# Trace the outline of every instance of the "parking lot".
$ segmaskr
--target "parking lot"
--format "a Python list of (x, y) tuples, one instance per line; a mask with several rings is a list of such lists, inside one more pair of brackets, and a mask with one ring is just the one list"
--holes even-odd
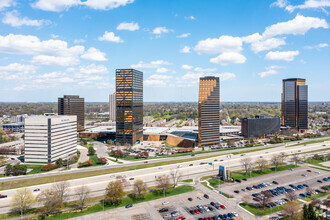
[[(294, 191), (298, 198), (299, 199), (315, 194), (320, 192), (320, 187), (326, 185), (330, 185), (330, 178), (328, 179), (330, 176), (329, 172), (323, 171), (316, 169), (299, 167), (297, 168), (261, 176), (245, 180), (241, 180), (241, 182), (229, 183), (224, 184), (220, 186), (220, 189), (226, 193), (232, 195), (236, 198), (240, 200), (246, 195), (249, 195), (255, 204), (260, 200), (265, 192), (270, 194), (272, 197), (272, 202), (267, 206), (272, 207), (286, 203), (286, 194), (290, 191)], [(308, 188), (310, 190), (305, 190)]]
[[(239, 217), (234, 217), (231, 219), (239, 220), (243, 219), (240, 215), (239, 211), (237, 211), (237, 207), (230, 205), (226, 198), (220, 197), (219, 193), (208, 193), (209, 197), (208, 199), (204, 197), (204, 188), (200, 189), (198, 188), (192, 192), (170, 197), (169, 198), (159, 199), (143, 203), (135, 204), (130, 208), (125, 208), (123, 207), (80, 217), (75, 219), (88, 219), (92, 218), (97, 219), (127, 219), (162, 220), (160, 219), (169, 220), (175, 220), (179, 219), (196, 220), (207, 217), (212, 217), (212, 219), (218, 219), (213, 217), (230, 213), (235, 212), (239, 213)], [(189, 210), (195, 210), (199, 204), (202, 208), (204, 212), (197, 214), (198, 213), (191, 214)], [(226, 208), (224, 209), (220, 207), (218, 209), (210, 204), (212, 201), (220, 205), (224, 205)], [(164, 212), (158, 212), (163, 208)], [(189, 202), (188, 197), (193, 200)], [(212, 207), (212, 212), (208, 207)], [(247, 220), (252, 218), (243, 218)], [(200, 200), (196, 197), (202, 198)], [(208, 210), (204, 209), (207, 207)]]

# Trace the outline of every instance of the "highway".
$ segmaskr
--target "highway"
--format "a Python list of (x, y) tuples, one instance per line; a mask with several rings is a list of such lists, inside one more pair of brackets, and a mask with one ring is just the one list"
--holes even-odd
[[(167, 174), (176, 169), (183, 175), (183, 179), (193, 178), (197, 175), (203, 174), (207, 175), (210, 173), (216, 173), (219, 165), (227, 166), (231, 171), (241, 169), (240, 162), (241, 158), (248, 157), (254, 160), (261, 157), (269, 160), (274, 154), (283, 153), (288, 155), (296, 153), (302, 153), (314, 150), (321, 150), (329, 147), (330, 141), (326, 142), (306, 145), (307, 146), (302, 145), (291, 147), (287, 147), (283, 146), (247, 153), (243, 155), (238, 154), (234, 155), (233, 154), (229, 160), (225, 155), (221, 156), (211, 157), (207, 159), (196, 160), (191, 162), (187, 162), (168, 165), (157, 167), (134, 170), (113, 174), (109, 174), (77, 179), (68, 181), (70, 184), (70, 194), (72, 195), (70, 199), (74, 199), (73, 195), (76, 187), (84, 185), (90, 188), (93, 196), (103, 195), (105, 187), (106, 187), (109, 181), (115, 180), (119, 176), (125, 176), (129, 183), (137, 179), (141, 179), (149, 183), (149, 186), (153, 185), (156, 177), (163, 174)], [(8, 195), (8, 198), (1, 199), (0, 213), (7, 212), (11, 197), (16, 193), (16, 189), (9, 190), (0, 191), (1, 194)], [(32, 190), (38, 188), (42, 191), (52, 187), (53, 183), (27, 187)], [(211, 162), (215, 165), (207, 165), (209, 164), (199, 165), (202, 161), (207, 163)], [(131, 189), (131, 186), (127, 186), (126, 190)], [(135, 178), (129, 182), (128, 178)], [(214, 162), (215, 158), (219, 161)], [(193, 164), (192, 167), (188, 165)], [(56, 179), (54, 177), (49, 177)]]
[[(37, 174), (26, 175), (22, 176), (4, 177), (0, 178), (0, 181), (3, 182), (18, 180), (25, 179), (29, 179), (47, 176), (52, 177), (52, 178), (57, 175), (76, 173), (99, 170), (104, 170), (113, 168), (124, 167), (135, 165), (144, 164), (144, 160), (142, 161), (136, 161), (125, 164), (108, 165), (102, 166), (82, 168), (74, 168), (70, 170), (60, 171), (53, 171), (45, 173)], [(235, 148), (231, 150), (218, 151), (207, 153), (200, 154), (196, 154), (194, 158), (201, 157), (209, 156), (211, 157), (215, 155), (224, 154), (229, 154), (242, 151), (253, 149), (253, 150), (266, 148), (273, 147), (284, 146), (285, 144), (283, 143), (279, 143), (281, 144), (276, 144), (256, 147), (250, 148)], [(170, 161), (183, 159), (192, 158), (190, 154), (187, 156), (170, 157), (166, 158), (152, 159), (148, 160), (149, 163), (154, 163), (164, 161)], [(299, 141), (291, 142), (286, 144), (288, 146), (293, 145), (299, 143), (303, 143), (312, 140), (320, 140), (330, 138), (328, 137), (322, 137), (324, 138), (312, 139), (307, 139)]]

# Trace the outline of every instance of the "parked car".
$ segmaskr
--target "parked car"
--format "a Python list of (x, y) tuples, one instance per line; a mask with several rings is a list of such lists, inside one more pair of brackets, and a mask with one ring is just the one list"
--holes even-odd
[(322, 181), (321, 180), (317, 180), (317, 182), (322, 183)]
[(308, 172), (313, 172), (310, 170), (305, 170)]
[(168, 210), (167, 208), (163, 208), (159, 210), (160, 213), (165, 212), (169, 211)]
[(243, 182), (239, 179), (234, 180), (239, 183)]
[(188, 198), (189, 202), (190, 201), (194, 200), (192, 198)]
[(248, 181), (246, 180), (248, 179), (244, 178), (241, 180)]
[(164, 205), (169, 204), (169, 202), (167, 201), (165, 201), (161, 204)]
[(129, 208), (133, 206), (132, 204), (129, 204), (125, 206), (125, 208)]
[(276, 181), (272, 181), (272, 183), (278, 185), (278, 182)]
[(234, 192), (238, 194), (239, 192), (239, 190), (234, 190)]
[(209, 196), (206, 194), (204, 194), (204, 198), (209, 199)]
[(130, 178), (128, 179), (130, 180), (134, 180), (134, 178), (132, 177)]

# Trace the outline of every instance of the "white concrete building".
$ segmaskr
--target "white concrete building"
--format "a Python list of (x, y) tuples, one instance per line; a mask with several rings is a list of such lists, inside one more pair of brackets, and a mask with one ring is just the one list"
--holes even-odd
[(65, 159), (75, 154), (76, 154), (77, 140), (77, 116), (70, 116), (62, 115), (60, 116), (35, 116), (29, 117), (25, 119), (25, 141), (24, 145), (25, 149), (25, 162), (28, 163), (32, 162), (35, 163), (53, 163), (60, 158)]
[(116, 121), (116, 93), (112, 93), (114, 94), (110, 94), (109, 97), (109, 119), (112, 121)]

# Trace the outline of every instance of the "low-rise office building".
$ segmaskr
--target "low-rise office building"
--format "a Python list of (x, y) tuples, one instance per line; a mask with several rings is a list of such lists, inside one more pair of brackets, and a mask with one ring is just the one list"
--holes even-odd
[(24, 122), (16, 122), (18, 123), (3, 124), (2, 126), (4, 131), (11, 132), (24, 132)]
[(242, 121), (242, 126), (241, 130), (242, 134), (245, 138), (253, 137), (258, 138), (264, 137), (268, 135), (274, 135), (280, 132), (280, 126), (281, 120), (280, 122), (280, 117), (271, 117), (261, 116), (257, 116), (254, 118), (243, 118)]
[(72, 155), (76, 154), (77, 140), (77, 116), (68, 116), (37, 116), (29, 117), (25, 119), (25, 141), (24, 145), (25, 151), (25, 162), (30, 163), (53, 163), (60, 158), (65, 159), (72, 156)]

